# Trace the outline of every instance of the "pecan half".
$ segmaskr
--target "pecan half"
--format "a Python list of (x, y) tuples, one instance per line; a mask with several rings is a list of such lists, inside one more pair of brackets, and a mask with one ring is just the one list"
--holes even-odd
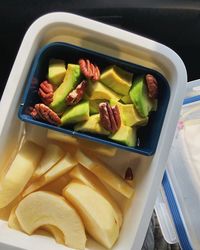
[(148, 90), (148, 94), (150, 98), (156, 99), (158, 95), (158, 84), (156, 79), (153, 75), (149, 74), (147, 74), (146, 77), (146, 82)]
[(85, 80), (84, 80), (79, 84), (78, 84), (76, 88), (67, 95), (66, 99), (67, 105), (74, 105), (80, 102), (82, 99), (84, 95), (87, 85), (87, 81)]
[(125, 173), (125, 180), (133, 180), (133, 173), (131, 168), (129, 167), (128, 167)]
[(49, 107), (42, 103), (41, 103), (34, 105), (34, 109), (33, 107), (29, 107), (30, 111), (31, 110), (33, 111), (29, 113), (33, 118), (34, 119), (38, 120), (41, 119), (50, 123), (51, 124), (55, 125), (59, 125), (61, 124), (61, 120), (59, 116), (52, 110)]
[(53, 100), (53, 92), (54, 92), (52, 84), (47, 81), (45, 81), (41, 83), (39, 87), (38, 94), (39, 95), (41, 99), (44, 104), (49, 105)]
[(39, 120), (40, 118), (40, 117), (37, 112), (35, 108), (30, 106), (30, 107), (27, 108), (25, 113), (28, 115), (30, 115), (34, 118), (32, 119)]
[(109, 103), (105, 102), (103, 102), (99, 104), (100, 122), (103, 127), (107, 130), (113, 133), (117, 131), (120, 128), (121, 124), (121, 120), (119, 110), (117, 105), (111, 107)]
[(88, 59), (84, 60), (85, 59), (80, 59), (79, 62), (80, 67), (81, 71), (86, 78), (95, 81), (99, 80), (100, 76), (100, 71), (98, 67), (98, 66), (95, 65), (91, 63)]

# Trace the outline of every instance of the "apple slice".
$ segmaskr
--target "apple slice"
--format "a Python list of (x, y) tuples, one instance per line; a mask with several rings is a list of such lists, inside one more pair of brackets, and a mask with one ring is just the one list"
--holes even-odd
[(90, 141), (80, 138), (73, 137), (69, 135), (61, 133), (56, 131), (50, 130), (48, 130), (47, 134), (47, 138), (61, 142), (67, 143), (73, 145), (73, 146), (78, 148), (79, 147), (93, 151), (102, 155), (109, 156), (111, 157), (115, 155), (117, 150), (117, 148), (100, 144), (95, 142)]
[(63, 157), (65, 153), (63, 149), (59, 146), (55, 144), (48, 144), (45, 149), (45, 152), (40, 162), (40, 163), (34, 173), (33, 178), (38, 178), (45, 173), (51, 168)]
[(114, 173), (101, 162), (98, 160), (93, 156), (89, 156), (84, 153), (80, 150), (78, 150), (75, 157), (80, 164), (89, 170), (99, 178), (100, 180), (104, 182), (123, 195), (128, 198), (130, 198), (132, 197), (134, 193), (134, 189), (127, 183), (118, 175)]
[(75, 167), (69, 172), (69, 175), (72, 179), (76, 179), (89, 186), (99, 193), (110, 203), (113, 208), (115, 216), (115, 218), (118, 224), (119, 228), (121, 227), (122, 223), (122, 213), (118, 206), (116, 202), (112, 197), (109, 192), (101, 181), (91, 172), (85, 168), (80, 165), (79, 165)]
[(85, 231), (83, 223), (75, 209), (61, 196), (57, 195), (53, 193), (42, 191), (38, 191), (30, 194), (21, 201), (16, 209), (16, 215), (20, 225), (24, 232), (28, 234), (32, 234), (35, 230), (45, 225), (52, 225), (58, 228), (64, 235), (65, 245), (77, 249), (85, 249), (86, 239)]
[(55, 180), (69, 171), (77, 164), (77, 161), (72, 158), (70, 154), (67, 153), (61, 160), (57, 163), (47, 172), (37, 180), (30, 185), (23, 193), (22, 195), (23, 197), (35, 191), (49, 183)]
[(71, 179), (68, 174), (67, 172), (66, 174), (65, 174), (60, 177), (59, 177), (53, 181), (40, 188), (40, 190), (52, 192), (62, 195), (62, 191), (65, 186), (69, 183)]
[(110, 203), (99, 193), (92, 188), (82, 183), (77, 180), (73, 180), (63, 189), (63, 196), (66, 197), (79, 213), (84, 223), (87, 232), (97, 241), (107, 248), (111, 248), (116, 241), (119, 235), (119, 227), (117, 222), (116, 224), (115, 213)]
[[(64, 244), (65, 244), (64, 240), (64, 236), (62, 232), (56, 227), (52, 225), (46, 225), (41, 228), (45, 230), (45, 231), (50, 232), (54, 237), (57, 243)], [(18, 221), (17, 217), (15, 213), (15, 211), (17, 207), (17, 204), (11, 211), (8, 221), (8, 225), (9, 227), (18, 231), (22, 231), (22, 229)], [(38, 229), (36, 232), (36, 234), (38, 230), (39, 231)], [(40, 231), (41, 233), (41, 230)]]
[(49, 225), (45, 225), (41, 227), (43, 228), (41, 229), (43, 229), (51, 233), (55, 239), (57, 243), (65, 245), (64, 235), (61, 230), (56, 227), (57, 226)]
[(43, 152), (41, 147), (30, 141), (26, 141), (15, 158), (7, 172), (3, 178), (3, 179), (0, 185), (0, 208), (2, 208), (6, 206), (16, 198), (22, 191), (32, 176), (34, 171), (38, 164), (41, 158)]

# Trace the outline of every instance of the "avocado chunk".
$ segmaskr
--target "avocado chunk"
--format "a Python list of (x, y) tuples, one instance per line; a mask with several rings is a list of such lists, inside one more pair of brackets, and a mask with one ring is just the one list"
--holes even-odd
[(110, 105), (112, 106), (117, 105), (119, 109), (120, 113), (120, 116), (123, 124), (127, 126), (139, 126), (146, 125), (148, 122), (148, 117), (141, 117), (138, 113), (134, 105), (135, 104), (123, 104), (114, 100), (110, 100)]
[(116, 133), (109, 136), (110, 139), (126, 145), (129, 146), (136, 146), (137, 139), (136, 132), (136, 127), (133, 127), (122, 125), (121, 126), (117, 132)]
[(113, 90), (119, 94), (126, 95), (128, 95), (128, 93), (131, 87), (132, 83), (133, 74), (126, 71), (114, 65), (106, 70), (101, 74), (100, 81)]
[(145, 79), (144, 77), (140, 77), (134, 80), (133, 85), (129, 93), (130, 97), (134, 104), (139, 114), (143, 117), (146, 117), (150, 114), (148, 113), (153, 110), (155, 105), (152, 99), (149, 98), (146, 84)]
[(48, 80), (53, 84), (57, 85), (61, 84), (64, 78), (66, 71), (65, 64), (64, 60), (56, 59), (51, 59), (49, 63), (48, 74)]
[(90, 109), (90, 113), (91, 115), (99, 113), (99, 105), (101, 102), (105, 102), (107, 100), (96, 99), (98, 100), (89, 100)]
[(97, 81), (91, 84), (92, 83), (89, 83), (88, 94), (90, 100), (103, 99), (108, 100), (113, 99), (118, 100), (122, 97), (116, 93), (101, 83), (102, 82)]
[(133, 103), (129, 95), (127, 95), (123, 96), (120, 100), (121, 101), (125, 104), (132, 104)]
[(79, 122), (84, 121), (89, 119), (89, 103), (88, 101), (84, 101), (74, 106), (67, 109), (64, 113), (61, 118), (61, 126), (68, 124), (73, 124)]
[(80, 67), (79, 65), (72, 64), (68, 64), (67, 70), (63, 81), (59, 87), (58, 87), (54, 93), (53, 100), (54, 101), (50, 104), (50, 108), (54, 110), (55, 112), (59, 114), (63, 112), (66, 108), (67, 107), (66, 100), (65, 100), (70, 91), (74, 89), (79, 82), (81, 74)]
[(86, 132), (99, 134), (104, 135), (109, 135), (110, 133), (110, 132), (106, 130), (101, 126), (100, 121), (100, 116), (99, 114), (95, 114), (95, 115), (90, 116), (88, 120), (75, 125), (74, 130), (77, 131), (81, 131)]

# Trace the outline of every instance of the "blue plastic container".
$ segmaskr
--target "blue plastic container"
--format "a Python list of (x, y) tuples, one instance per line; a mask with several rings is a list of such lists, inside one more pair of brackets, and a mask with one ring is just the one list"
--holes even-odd
[[(86, 49), (80, 48), (80, 47), (65, 43), (52, 43), (43, 47), (36, 55), (28, 75), (22, 100), (19, 109), (19, 118), (23, 121), (51, 129), (68, 134), (84, 138), (86, 139), (116, 147), (122, 149), (150, 156), (154, 154), (156, 150), (159, 138), (170, 96), (170, 90), (169, 85), (165, 78), (161, 74), (154, 70), (150, 69), (109, 56)], [(159, 84), (158, 107), (156, 112), (152, 112), (149, 118), (148, 125), (139, 128), (137, 133), (138, 141), (138, 146), (131, 147), (115, 142), (104, 136), (74, 131), (72, 126), (64, 127), (60, 127), (49, 124), (45, 122), (34, 120), (31, 116), (26, 114), (25, 110), (30, 106), (33, 106), (37, 103), (41, 103), (41, 101), (37, 94), (40, 83), (47, 79), (47, 75), (49, 62), (51, 58), (63, 59), (67, 63), (72, 63), (77, 64), (80, 58), (86, 58), (97, 64), (102, 69), (103, 69), (110, 65), (116, 65), (130, 72), (134, 73), (134, 76), (143, 75), (149, 73), (155, 76)]]

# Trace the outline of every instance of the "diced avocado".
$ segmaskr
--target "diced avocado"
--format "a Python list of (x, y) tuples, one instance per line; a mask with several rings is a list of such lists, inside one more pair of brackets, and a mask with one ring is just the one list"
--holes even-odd
[(110, 135), (109, 138), (120, 143), (124, 144), (128, 146), (136, 146), (137, 138), (136, 133), (136, 129), (135, 127), (131, 127), (123, 125), (122, 124), (118, 131), (114, 134)]
[(53, 84), (57, 85), (61, 84), (64, 78), (66, 71), (65, 65), (65, 61), (64, 60), (56, 59), (51, 59), (49, 63), (48, 74), (48, 80)]
[(132, 104), (133, 103), (129, 95), (125, 95), (127, 96), (123, 96), (121, 99), (121, 101), (125, 104)]
[(100, 81), (113, 90), (119, 94), (126, 95), (128, 95), (128, 93), (131, 87), (132, 83), (133, 74), (126, 71), (114, 65), (106, 70), (101, 74)]
[(64, 80), (54, 93), (53, 100), (54, 101), (50, 104), (50, 108), (51, 108), (57, 113), (62, 113), (66, 108), (67, 107), (66, 102), (66, 97), (69, 93), (72, 89), (73, 90), (78, 83), (81, 75), (80, 66), (78, 65), (72, 64), (68, 64), (68, 65)]
[(99, 105), (100, 103), (106, 101), (104, 100), (99, 99), (95, 100), (89, 100), (90, 110), (90, 114), (95, 114), (99, 113)]
[(113, 99), (118, 100), (122, 97), (110, 89), (100, 82), (98, 80), (91, 85), (89, 85), (88, 91), (88, 95), (90, 99), (90, 100), (103, 99), (108, 100)]
[(84, 121), (89, 119), (89, 103), (88, 101), (84, 101), (74, 106), (67, 109), (64, 113), (61, 118), (61, 126), (68, 124), (73, 124), (79, 122)]
[(142, 117), (146, 117), (148, 116), (150, 111), (152, 111), (153, 107), (153, 102), (148, 96), (147, 85), (146, 87), (145, 78), (143, 77), (141, 77), (134, 80), (133, 85), (129, 93), (131, 99), (135, 105), (136, 108), (139, 113)]
[(122, 119), (122, 123), (127, 126), (142, 126), (147, 124), (148, 122), (148, 117), (145, 118), (140, 116), (137, 111), (134, 105), (135, 104), (123, 104), (114, 100), (110, 100), (110, 105), (112, 106), (117, 105), (119, 109), (121, 118)]
[(104, 135), (109, 135), (110, 133), (110, 132), (104, 129), (100, 124), (100, 116), (99, 114), (95, 114), (95, 115), (90, 116), (88, 120), (75, 125), (74, 130), (77, 131), (81, 131), (86, 132), (99, 134)]

